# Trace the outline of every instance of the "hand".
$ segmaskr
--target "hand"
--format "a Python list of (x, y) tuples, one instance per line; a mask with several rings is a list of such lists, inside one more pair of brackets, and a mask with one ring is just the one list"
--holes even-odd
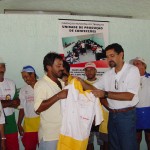
[(65, 89), (61, 91), (57, 94), (55, 95), (60, 99), (68, 98), (67, 97), (68, 93), (68, 89)]
[(95, 97), (102, 98), (104, 97), (105, 92), (101, 90), (93, 90), (92, 92)]
[(14, 108), (17, 108), (20, 104), (20, 100), (18, 99), (14, 99), (16, 100), (12, 100), (11, 104), (12, 102), (11, 106)]
[(24, 130), (22, 126), (20, 125), (18, 125), (18, 129), (20, 136), (23, 136), (24, 132)]

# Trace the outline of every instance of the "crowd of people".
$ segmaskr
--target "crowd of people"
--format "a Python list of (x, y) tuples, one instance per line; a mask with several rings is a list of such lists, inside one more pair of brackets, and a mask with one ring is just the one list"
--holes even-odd
[[(83, 56), (91, 52), (95, 55), (95, 60), (101, 60), (106, 58), (105, 52), (103, 48), (103, 46), (92, 40), (88, 39), (85, 40), (79, 41), (78, 40), (75, 44), (74, 41), (72, 44), (74, 45), (70, 51), (68, 51), (66, 56), (65, 57), (66, 61), (70, 64), (73, 64), (80, 61), (80, 55), (84, 55)], [(70, 43), (68, 46), (71, 45)]]
[[(96, 75), (98, 67), (92, 62), (85, 63), (84, 71), (86, 78), (86, 80), (70, 75), (70, 66), (59, 54), (52, 52), (46, 54), (43, 60), (43, 65), (45, 73), (42, 79), (37, 79), (38, 77), (34, 68), (28, 65), (23, 67), (21, 73), (22, 78), (26, 84), (22, 87), (18, 94), (15, 84), (12, 80), (5, 78), (6, 64), (4, 60), (0, 57), (0, 140), (1, 138), (0, 149), (5, 150), (19, 150), (18, 133), (20, 134), (23, 146), (24, 146), (25, 150), (63, 150), (59, 144), (59, 148), (57, 148), (62, 124), (62, 119), (61, 100), (66, 99), (68, 95), (68, 90), (66, 87), (75, 79), (80, 82), (84, 91), (90, 90), (96, 99), (97, 97), (100, 102), (99, 109), (102, 109), (103, 113), (103, 122), (99, 125), (95, 126), (96, 118), (90, 123), (89, 136), (86, 148), (75, 149), (74, 147), (67, 149), (70, 150), (94, 150), (94, 136), (96, 136), (98, 145), (100, 145), (100, 150), (140, 150), (140, 144), (142, 137), (142, 131), (144, 131), (148, 150), (150, 150), (150, 121), (149, 117), (150, 111), (150, 91), (149, 93), (150, 85), (150, 74), (146, 72), (147, 64), (143, 58), (139, 57), (134, 58), (128, 63), (124, 61), (124, 49), (118, 43), (114, 43), (105, 47), (105, 55), (110, 69), (103, 74), (99, 79)], [(15, 118), (15, 109), (19, 110), (18, 122)], [(70, 125), (66, 133), (72, 131)], [(84, 120), (88, 120), (87, 118), (83, 118)]]

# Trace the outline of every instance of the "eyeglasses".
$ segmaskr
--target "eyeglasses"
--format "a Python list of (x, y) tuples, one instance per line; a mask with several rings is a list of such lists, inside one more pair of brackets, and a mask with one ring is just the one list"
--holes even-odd
[(116, 79), (115, 82), (115, 89), (118, 90), (119, 89), (118, 85), (118, 81)]

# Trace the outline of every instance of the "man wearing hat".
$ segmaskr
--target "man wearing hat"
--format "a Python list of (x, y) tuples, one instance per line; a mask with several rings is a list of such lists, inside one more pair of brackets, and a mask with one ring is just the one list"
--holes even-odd
[(9, 150), (19, 150), (18, 135), (17, 127), (15, 117), (14, 108), (17, 108), (19, 106), (20, 102), (20, 100), (16, 97), (15, 96), (16, 88), (14, 82), (12, 80), (5, 78), (4, 77), (5, 72), (6, 70), (5, 63), (1, 57), (0, 60), (0, 98), (4, 112), (5, 118), (5, 123), (4, 127), (6, 140), (6, 149)]
[[(34, 68), (33, 67), (28, 65), (29, 66), (24, 66), (21, 72), (22, 77), (26, 84), (25, 86), (21, 88), (19, 95), (21, 106), (20, 104), (20, 108), (18, 120), (18, 128), (20, 135), (21, 137), (22, 135), (22, 142), (25, 148), (25, 150), (36, 150), (36, 148), (38, 144), (38, 132), (40, 119), (39, 115), (36, 114), (34, 110), (34, 86), (37, 81), (37, 76)], [(22, 128), (22, 122), (24, 118), (24, 124)]]
[[(93, 146), (94, 139), (94, 135), (96, 135), (97, 139), (97, 140), (98, 145), (102, 145), (100, 147), (100, 149), (104, 148), (102, 149), (108, 149), (103, 147), (107, 147), (108, 137), (107, 133), (99, 133), (102, 131), (99, 131), (99, 124), (98, 126), (94, 126), (94, 123), (92, 126), (90, 135), (88, 144), (87, 149), (88, 150), (94, 150), (94, 144)], [(95, 63), (91, 62), (87, 62), (89, 63), (86, 63), (84, 69), (87, 80), (86, 78), (85, 82), (92, 85), (96, 84), (99, 80), (96, 76), (97, 71)], [(103, 107), (104, 108), (102, 109), (106, 111), (103, 111), (106, 115), (106, 112), (108, 115), (108, 111)], [(101, 125), (100, 126), (104, 123), (104, 121), (106, 122), (106, 120), (105, 120), (104, 120)], [(107, 118), (103, 118), (105, 119)]]
[(130, 63), (136, 66), (139, 70), (141, 78), (140, 83), (140, 89), (138, 94), (139, 98), (139, 102), (136, 106), (137, 123), (136, 124), (137, 129), (137, 133), (138, 149), (140, 149), (140, 145), (142, 138), (142, 133), (143, 129), (145, 133), (145, 138), (147, 145), (147, 149), (150, 149), (150, 117), (149, 119), (150, 113), (150, 76), (146, 71), (147, 64), (146, 63), (144, 59), (140, 57), (133, 58), (135, 59), (130, 60)]

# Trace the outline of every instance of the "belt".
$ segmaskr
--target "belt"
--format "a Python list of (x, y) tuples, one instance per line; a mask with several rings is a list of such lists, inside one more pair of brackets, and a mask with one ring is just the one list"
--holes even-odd
[(113, 113), (125, 112), (135, 109), (135, 107), (126, 107), (128, 108), (115, 109), (110, 109), (109, 107), (109, 111)]

